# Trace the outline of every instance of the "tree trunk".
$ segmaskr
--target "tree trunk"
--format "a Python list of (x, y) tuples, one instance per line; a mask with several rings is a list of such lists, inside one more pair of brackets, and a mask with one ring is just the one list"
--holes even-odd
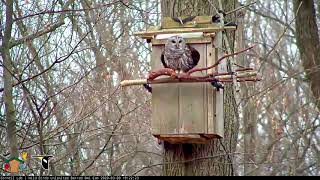
[(5, 111), (7, 127), (6, 129), (7, 131), (7, 139), (9, 143), (10, 147), (10, 151), (11, 157), (18, 157), (17, 141), (16, 130), (16, 125), (15, 112), (14, 108), (12, 91), (13, 79), (13, 70), (12, 61), (10, 55), (10, 43), (12, 27), (13, 19), (13, 1), (11, 0), (7, 0), (5, 4), (6, 10), (6, 15), (5, 30), (3, 38), (0, 38), (0, 39), (4, 39), (3, 40), (1, 48), (1, 53), (3, 60), (3, 67), (4, 75), (3, 73), (4, 92), (3, 90), (4, 95)]
[(299, 49), (301, 58), (311, 90), (315, 99), (315, 104), (320, 111), (320, 53), (319, 48), (320, 50), (320, 44), (317, 24), (316, 21), (315, 4), (313, 0), (294, 0), (294, 13), (297, 13), (296, 22), (296, 33), (297, 45)]
[[(255, 99), (250, 98), (242, 101), (243, 113), (243, 117), (242, 119), (244, 131), (243, 133), (244, 135), (243, 139), (244, 159), (243, 158), (244, 166), (244, 174), (242, 175), (249, 176), (255, 176), (257, 172), (254, 164), (256, 157), (255, 158), (256, 151), (255, 153), (256, 145), (256, 130), (257, 124), (256, 120), (257, 118), (257, 114), (255, 106)], [(241, 18), (238, 17), (237, 26), (238, 24), (237, 37), (237, 49), (244, 49), (246, 45), (245, 44), (245, 28), (243, 19), (245, 15), (245, 10), (241, 10)], [(249, 97), (249, 95), (255, 93), (252, 88), (245, 83), (241, 84), (241, 97)], [(239, 54), (237, 61), (242, 65), (246, 67), (250, 67), (250, 62), (244, 54)], [(240, 14), (240, 12), (237, 13)]]
[(317, 1), (318, 13), (317, 11), (318, 21), (320, 18), (320, 1)]
[[(226, 176), (234, 175), (233, 159), (233, 153), (235, 152), (238, 132), (238, 116), (233, 91), (233, 85), (226, 85), (224, 98), (225, 132), (223, 139), (216, 139), (211, 141), (207, 144), (202, 145), (194, 144), (181, 144), (175, 145), (164, 142), (164, 158), (163, 175), (168, 176)], [(211, 1), (187, 0), (183, 1), (161, 0), (162, 17), (171, 16), (176, 16), (209, 15), (215, 15), (216, 13), (214, 6), (220, 10), (218, 1)], [(235, 8), (235, 0), (220, 1), (223, 2), (223, 10), (226, 12)], [(234, 40), (234, 33), (227, 34), (231, 50), (233, 50)], [(226, 19), (231, 21), (233, 15), (229, 15)]]
[[(244, 108), (244, 116), (243, 120), (244, 132), (244, 164), (244, 175), (247, 176), (256, 176), (255, 165), (251, 163), (255, 163), (255, 157), (256, 151), (255, 153), (256, 145), (256, 130), (257, 124), (256, 122), (257, 116), (253, 100), (249, 99), (251, 100), (246, 101), (246, 104)], [(245, 84), (243, 88), (245, 92), (243, 93), (245, 97), (246, 97), (250, 96), (248, 92), (252, 92)]]

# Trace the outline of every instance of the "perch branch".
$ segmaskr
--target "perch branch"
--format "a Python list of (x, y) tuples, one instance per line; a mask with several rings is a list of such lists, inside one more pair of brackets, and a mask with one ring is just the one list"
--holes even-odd
[[(208, 70), (219, 65), (222, 60), (231, 56), (237, 55), (253, 48), (255, 45), (242, 50), (231, 54), (227, 54), (222, 57), (213, 65), (209, 67), (203, 68), (199, 68), (193, 69), (186, 73), (178, 74), (172, 69), (168, 68), (164, 68), (154, 71), (150, 72), (147, 79), (127, 80), (122, 81), (120, 84), (122, 87), (136, 85), (152, 84), (171, 83), (184, 83), (207, 82), (211, 82), (215, 81), (222, 82), (231, 82), (235, 81), (239, 82), (250, 81), (259, 81), (262, 79), (257, 77), (257, 72), (251, 68), (247, 68), (243, 67), (236, 69), (235, 72), (228, 72), (220, 73), (216, 72), (208, 74), (204, 76), (191, 76), (192, 73), (200, 71)], [(170, 76), (165, 78), (155, 79), (160, 76)], [(237, 79), (232, 79), (235, 77)]]
[(234, 56), (242, 53), (251, 49), (255, 47), (257, 45), (254, 45), (252, 46), (237, 52), (231, 54), (227, 54), (220, 58), (216, 63), (211, 66), (204, 68), (197, 68), (193, 69), (186, 73), (189, 75), (190, 75), (195, 72), (208, 70), (213, 68), (217, 66), (222, 60), (231, 56)]
[[(217, 81), (222, 82), (232, 82), (232, 74), (222, 73), (221, 74), (217, 74), (212, 77), (208, 76), (201, 77), (199, 76), (190, 76), (174, 77), (174, 76), (157, 79), (150, 80), (146, 79), (129, 80), (125, 80), (120, 83), (121, 87), (137, 85), (150, 84), (172, 83), (186, 83), (207, 82)], [(249, 72), (244, 72), (236, 73), (237, 80), (238, 82), (251, 81), (259, 81), (262, 79), (255, 77), (257, 76), (257, 72), (253, 71)]]
[[(150, 72), (148, 79), (150, 81), (155, 79), (160, 76), (164, 75), (166, 76), (177, 77), (178, 79), (185, 78), (190, 78), (192, 73), (200, 71), (208, 70), (213, 68), (217, 66), (222, 60), (231, 56), (234, 56), (244, 52), (253, 48), (256, 45), (249, 47), (240, 51), (231, 54), (227, 54), (220, 58), (214, 65), (204, 68), (197, 68), (193, 69), (186, 73), (177, 75), (174, 70), (173, 70), (169, 68), (164, 68), (154, 71)], [(251, 68), (241, 68), (237, 70), (240, 71), (254, 70)]]
[(164, 69), (160, 69), (156, 71), (153, 71), (149, 74), (148, 79), (149, 80), (153, 80), (158, 77), (163, 75), (172, 76), (170, 77), (175, 77), (176, 75), (175, 71), (169, 68), (162, 68)]

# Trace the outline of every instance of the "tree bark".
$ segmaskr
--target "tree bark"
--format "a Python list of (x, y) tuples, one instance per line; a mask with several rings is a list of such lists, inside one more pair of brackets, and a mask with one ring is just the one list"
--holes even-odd
[[(236, 104), (233, 92), (233, 84), (225, 85), (224, 102), (225, 134), (223, 139), (215, 139), (206, 144), (170, 144), (166, 142), (164, 144), (163, 175), (168, 176), (230, 176), (234, 175), (233, 159), (234, 159), (232, 154), (235, 152), (238, 132), (238, 113), (236, 108)], [(162, 17), (171, 16), (171, 17), (201, 15), (215, 15), (216, 13), (214, 6), (219, 9), (218, 1), (210, 1), (187, 0), (183, 1), (161, 0)], [(223, 1), (223, 10), (226, 12), (235, 8), (236, 0)], [(233, 33), (227, 34), (231, 50), (233, 50), (234, 40), (234, 35)], [(228, 20), (232, 19), (233, 14), (226, 18)]]
[(6, 17), (5, 28), (2, 45), (0, 48), (1, 49), (1, 53), (3, 60), (3, 74), (4, 92), (3, 90), (4, 95), (5, 111), (7, 127), (6, 128), (7, 132), (7, 136), (10, 147), (10, 156), (13, 157), (18, 157), (19, 153), (18, 152), (17, 146), (16, 125), (15, 112), (14, 108), (12, 91), (13, 83), (13, 70), (12, 61), (10, 55), (10, 43), (11, 35), (13, 20), (13, 0), (8, 0), (5, 2), (6, 12)]
[[(255, 159), (256, 151), (256, 134), (257, 128), (256, 130), (257, 125), (256, 118), (257, 120), (257, 115), (254, 104), (253, 100), (249, 99), (246, 103), (245, 107), (244, 108), (244, 116), (243, 120), (244, 130), (244, 173), (245, 176), (256, 176), (255, 165), (251, 163), (255, 163), (256, 157)], [(247, 97), (249, 96), (249, 92), (252, 92), (245, 84), (243, 88), (244, 92), (244, 96)]]
[(318, 20), (320, 20), (320, 1), (317, 1), (318, 12), (317, 13)]
[(308, 81), (313, 95), (315, 99), (315, 104), (320, 111), (320, 53), (319, 48), (320, 50), (320, 44), (317, 24), (316, 21), (315, 4), (313, 0), (294, 0), (294, 13), (297, 13), (296, 22), (296, 35), (297, 45), (299, 49), (302, 62), (306, 73), (307, 81)]
[[(243, 104), (242, 103), (243, 111), (243, 118), (241, 119), (243, 123), (244, 132), (243, 133), (243, 141), (244, 157), (243, 161), (244, 165), (243, 174), (245, 176), (257, 176), (257, 171), (254, 163), (256, 159), (255, 154), (256, 156), (256, 147), (257, 121), (257, 114), (255, 106), (255, 100), (251, 98), (246, 100), (242, 100)], [(244, 17), (247, 11), (243, 10), (241, 12), (241, 17), (238, 17), (237, 22), (238, 27), (237, 30), (237, 49), (241, 49), (245, 47), (245, 34)], [(253, 89), (244, 82), (241, 86), (241, 97), (248, 97), (249, 95), (254, 93)], [(238, 61), (242, 65), (246, 67), (250, 67), (250, 62), (243, 53), (238, 56)], [(240, 14), (240, 12), (237, 13)]]

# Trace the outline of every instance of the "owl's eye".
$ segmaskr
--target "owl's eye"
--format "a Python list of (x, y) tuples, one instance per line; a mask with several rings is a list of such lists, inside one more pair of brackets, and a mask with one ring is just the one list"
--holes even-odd
[(172, 43), (176, 43), (176, 41), (174, 40), (172, 40)]
[(179, 43), (182, 43), (182, 40), (179, 40)]

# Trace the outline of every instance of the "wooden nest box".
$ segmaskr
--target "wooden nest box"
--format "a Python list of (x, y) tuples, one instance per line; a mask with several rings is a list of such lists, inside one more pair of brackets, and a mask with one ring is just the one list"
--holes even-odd
[[(223, 89), (217, 90), (209, 82), (201, 83), (174, 83), (152, 84), (152, 134), (159, 139), (175, 144), (178, 143), (205, 143), (214, 138), (222, 138), (224, 134), (223, 94)], [(134, 34), (146, 40), (152, 44), (151, 65), (152, 70), (163, 68), (160, 58), (166, 42), (166, 38), (177, 34), (181, 35), (186, 41), (200, 53), (200, 59), (196, 68), (201, 67), (207, 67), (214, 64), (217, 60), (220, 53), (222, 41), (222, 30), (235, 30), (236, 26), (228, 26), (224, 27), (219, 24), (212, 24), (210, 16), (197, 16), (190, 22), (183, 25), (169, 18), (163, 18), (161, 28), (157, 28), (153, 27), (144, 32), (138, 32)], [(197, 72), (193, 75), (203, 76), (214, 71), (226, 71), (225, 67), (219, 65), (217, 68), (201, 72)]]

